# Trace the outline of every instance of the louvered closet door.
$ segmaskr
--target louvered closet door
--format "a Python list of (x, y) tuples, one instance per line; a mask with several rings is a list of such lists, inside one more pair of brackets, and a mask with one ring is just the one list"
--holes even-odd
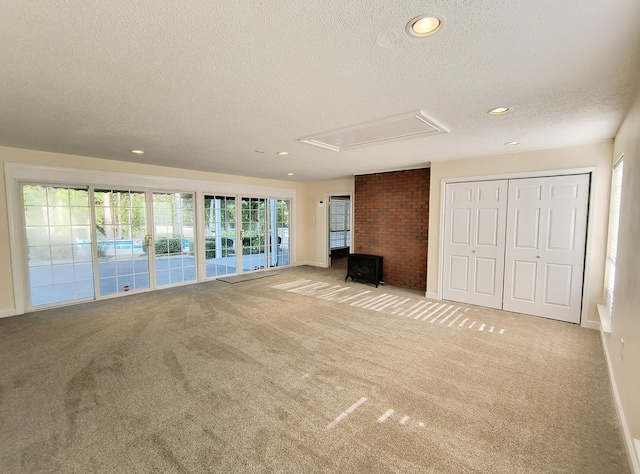
[(444, 262), (443, 275), (443, 299), (501, 309), (502, 308), (505, 232), (507, 193), (507, 180), (467, 183), (454, 183), (446, 185)]
[(509, 186), (509, 206), (507, 222), (504, 298), (503, 309), (533, 315), (575, 323), (580, 322), (584, 260), (588, 205), (589, 175), (566, 176), (511, 180)]

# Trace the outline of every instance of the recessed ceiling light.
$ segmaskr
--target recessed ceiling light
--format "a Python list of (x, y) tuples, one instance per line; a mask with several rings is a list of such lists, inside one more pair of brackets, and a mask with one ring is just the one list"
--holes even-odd
[(263, 154), (267, 152), (264, 150), (253, 150), (257, 153)]
[(140, 155), (144, 154), (144, 151), (143, 150), (135, 149), (130, 151), (132, 152), (131, 153), (135, 154)]
[(421, 15), (408, 22), (405, 29), (408, 35), (415, 37), (424, 37), (429, 36), (437, 32), (442, 26), (442, 20), (432, 15)]
[(506, 107), (498, 107), (488, 111), (489, 114), (494, 115), (498, 115), (502, 114), (507, 113), (510, 109)]
[(287, 173), (287, 176), (294, 176), (294, 173)]
[(505, 143), (505, 145), (518, 145), (521, 143), (518, 141), (512, 141)]
[(277, 153), (278, 155), (283, 156), (288, 156), (289, 154), (289, 152), (285, 151), (281, 151)]

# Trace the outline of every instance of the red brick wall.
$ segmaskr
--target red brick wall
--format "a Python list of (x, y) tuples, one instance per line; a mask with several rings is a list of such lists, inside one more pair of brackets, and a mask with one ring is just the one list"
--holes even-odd
[(354, 253), (379, 255), (383, 256), (383, 278), (386, 284), (424, 291), (426, 290), (426, 276), (428, 237), (430, 168), (355, 176), (354, 223)]

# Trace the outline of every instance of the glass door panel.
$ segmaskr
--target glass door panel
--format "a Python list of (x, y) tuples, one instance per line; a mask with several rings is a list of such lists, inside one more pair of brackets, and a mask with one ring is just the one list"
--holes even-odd
[(267, 251), (265, 243), (267, 232), (267, 199), (259, 198), (242, 198), (242, 266), (243, 272), (253, 271), (266, 268), (267, 266)]
[(270, 199), (270, 243), (269, 254), (270, 266), (278, 266), (289, 265), (290, 261), (289, 216), (290, 200), (282, 200)]
[(94, 298), (94, 286), (92, 256), (91, 223), (88, 189), (32, 185), (23, 185), (22, 189), (25, 217), (25, 232), (27, 244), (30, 304), (34, 307), (90, 298)]
[(156, 285), (161, 286), (196, 280), (195, 264), (194, 217), (194, 199), (192, 193), (175, 193), (153, 192), (153, 213), (154, 227), (153, 240), (155, 252)]
[[(204, 195), (205, 249), (206, 278), (211, 278), (236, 272), (236, 201), (234, 197)], [(190, 245), (191, 254), (194, 246)]]
[(123, 190), (115, 190), (95, 189), (94, 194), (94, 204), (96, 220), (96, 230), (99, 284), (101, 296), (150, 288), (148, 250), (145, 244), (145, 237), (147, 233), (146, 194), (142, 192)]

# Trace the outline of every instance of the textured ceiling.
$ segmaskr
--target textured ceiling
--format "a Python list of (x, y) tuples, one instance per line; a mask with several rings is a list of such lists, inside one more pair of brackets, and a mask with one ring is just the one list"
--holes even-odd
[[(2, 0), (0, 22), (0, 145), (249, 176), (307, 181), (329, 179), (360, 173), (414, 167), (441, 160), (589, 143), (613, 138), (640, 82), (640, 0), (501, 0), (367, 1), (361, 0), (212, 2), (208, 0), (177, 1), (101, 0), (32, 1)], [(417, 110), (421, 110), (451, 131), (445, 134), (335, 152), (298, 142), (303, 137)], [(422, 13), (434, 13), (446, 20), (438, 34), (424, 39), (410, 38), (403, 32), (407, 21)], [(505, 105), (513, 110), (502, 116), (488, 116), (488, 109)], [(145, 149), (143, 157), (130, 154), (133, 148)], [(520, 140), (519, 147), (505, 147), (510, 140)], [(291, 153), (286, 158), (276, 155), (282, 149)]]

